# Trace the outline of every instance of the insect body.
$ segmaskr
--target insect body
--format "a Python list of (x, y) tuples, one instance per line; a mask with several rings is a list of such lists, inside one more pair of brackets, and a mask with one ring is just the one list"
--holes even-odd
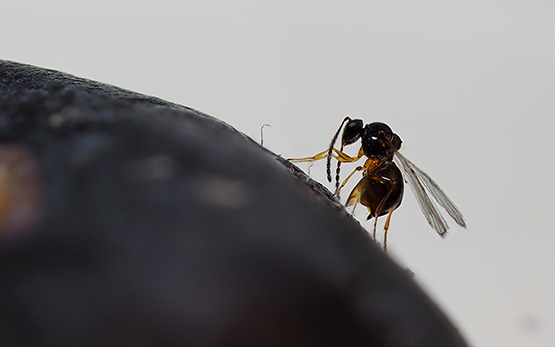
[[(399, 136), (393, 132), (389, 126), (383, 123), (376, 122), (365, 125), (362, 120), (346, 117), (333, 138), (328, 149), (314, 156), (289, 160), (293, 162), (312, 162), (323, 159), (327, 159), (327, 178), (331, 183), (331, 158), (338, 160), (336, 174), (336, 196), (356, 172), (362, 171), (362, 178), (351, 192), (346, 202), (346, 206), (353, 206), (353, 213), (359, 203), (367, 208), (369, 212), (367, 219), (374, 218), (374, 239), (375, 237), (377, 218), (387, 214), (388, 216), (384, 226), (384, 248), (386, 250), (387, 232), (393, 211), (399, 207), (402, 201), (405, 179), (414, 192), (417, 201), (430, 226), (442, 236), (446, 235), (448, 226), (437, 207), (429, 197), (428, 192), (435, 199), (460, 226), (467, 227), (464, 218), (458, 209), (432, 178), (399, 153), (402, 142)], [(355, 168), (340, 185), (340, 163), (356, 162), (364, 156), (367, 158), (364, 164)], [(361, 147), (357, 156), (351, 157), (343, 152), (344, 146), (353, 144), (361, 139)], [(341, 146), (339, 150), (334, 147), (338, 136), (345, 123), (341, 141)]]

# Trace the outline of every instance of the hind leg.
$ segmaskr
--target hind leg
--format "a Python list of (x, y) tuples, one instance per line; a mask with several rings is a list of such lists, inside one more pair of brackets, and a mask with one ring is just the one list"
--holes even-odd
[(387, 234), (389, 227), (390, 222), (392, 214), (395, 208), (391, 208), (391, 209), (386, 220), (384, 227), (384, 252), (387, 252)]

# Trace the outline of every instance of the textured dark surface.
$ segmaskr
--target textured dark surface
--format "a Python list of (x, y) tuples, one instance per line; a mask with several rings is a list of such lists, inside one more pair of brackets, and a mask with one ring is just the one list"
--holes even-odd
[[(38, 221), (13, 230), (0, 230), (0, 346), (465, 346), (464, 341), (436, 306), (403, 270), (391, 261), (370, 238), (367, 233), (332, 200), (326, 190), (290, 165), (226, 124), (194, 110), (150, 97), (54, 71), (0, 60), (0, 145), (16, 147), (30, 152), (38, 170), (43, 207), (37, 209)], [(305, 182), (323, 193), (309, 189)]]

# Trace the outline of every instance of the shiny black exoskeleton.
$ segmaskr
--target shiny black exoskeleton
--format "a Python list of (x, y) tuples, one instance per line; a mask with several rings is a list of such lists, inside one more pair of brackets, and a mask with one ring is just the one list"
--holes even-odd
[[(387, 232), (393, 211), (401, 205), (404, 189), (404, 179), (408, 182), (413, 190), (419, 206), (431, 227), (441, 236), (446, 236), (448, 226), (441, 214), (428, 195), (428, 191), (436, 202), (445, 209), (450, 216), (462, 227), (467, 227), (462, 214), (455, 205), (431, 177), (399, 153), (402, 142), (399, 136), (393, 132), (389, 126), (380, 122), (376, 122), (365, 125), (362, 120), (346, 117), (332, 139), (328, 149), (311, 157), (289, 159), (293, 162), (312, 162), (327, 158), (327, 178), (331, 183), (331, 158), (337, 159), (335, 196), (341, 190), (356, 172), (362, 171), (363, 176), (347, 198), (346, 206), (353, 206), (353, 213), (359, 203), (366, 207), (369, 212), (367, 219), (375, 218), (374, 225), (374, 239), (376, 230), (376, 221), (379, 216), (388, 215), (384, 228), (384, 249), (386, 249)], [(349, 163), (359, 161), (363, 156), (367, 157), (364, 164), (355, 168), (340, 185), (340, 173), (341, 163)], [(357, 156), (351, 157), (343, 152), (344, 146), (353, 144), (361, 139), (361, 147)], [(342, 128), (343, 130), (340, 150), (334, 147)]]
[[(398, 151), (401, 147), (402, 142), (397, 134), (394, 134), (389, 126), (380, 122), (374, 122), (363, 127), (360, 132), (361, 144), (365, 155), (370, 158), (383, 159), (392, 159), (394, 153), (391, 148), (391, 144)], [(355, 130), (349, 127), (349, 132), (343, 134), (344, 139), (347, 134), (349, 140), (354, 135), (350, 134)], [(358, 121), (363, 122), (359, 120), (355, 120), (350, 122)]]
[[(394, 151), (400, 149), (402, 141), (398, 135), (393, 133), (389, 126), (380, 122), (371, 123), (364, 126), (363, 121), (358, 119), (348, 119), (342, 135), (342, 147), (349, 145), (361, 140), (361, 150), (358, 157), (352, 158), (357, 160), (363, 155), (369, 157), (364, 166), (356, 169), (364, 170), (363, 177), (353, 190), (347, 200), (346, 206), (355, 206), (359, 203), (367, 207), (370, 212), (367, 219), (375, 218), (389, 213), (396, 209), (401, 203), (404, 189), (402, 173), (393, 161)], [(339, 180), (339, 169), (335, 179)], [(337, 188), (337, 192), (342, 186)]]

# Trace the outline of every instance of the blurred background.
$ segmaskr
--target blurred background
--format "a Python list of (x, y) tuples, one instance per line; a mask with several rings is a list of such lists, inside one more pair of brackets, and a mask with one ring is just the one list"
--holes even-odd
[[(555, 1), (464, 1), (261, 1), (114, 1), (98, 0), (94, 2), (3, 0), (0, 6), (0, 58), (58, 70), (151, 95), (191, 107), (217, 117), (257, 140), (264, 123), (264, 146), (287, 158), (310, 156), (324, 150), (345, 116), (388, 123), (403, 141), (402, 153), (437, 181), (465, 214), (469, 229), (460, 229), (452, 220), (450, 234), (443, 240), (428, 226), (408, 188), (402, 206), (394, 213), (388, 239), (389, 254), (402, 266), (414, 271), (416, 280), (443, 309), (473, 346), (555, 346), (555, 265), (553, 221), (555, 122)], [(309, 170), (314, 179), (325, 182), (325, 163), (317, 163)], [(369, 231), (373, 227), (360, 207), (356, 216)], [(343, 192), (344, 199), (357, 180), (353, 179)], [(346, 152), (355, 155), (359, 146), (352, 146)], [(346, 174), (354, 164), (342, 166)]]

